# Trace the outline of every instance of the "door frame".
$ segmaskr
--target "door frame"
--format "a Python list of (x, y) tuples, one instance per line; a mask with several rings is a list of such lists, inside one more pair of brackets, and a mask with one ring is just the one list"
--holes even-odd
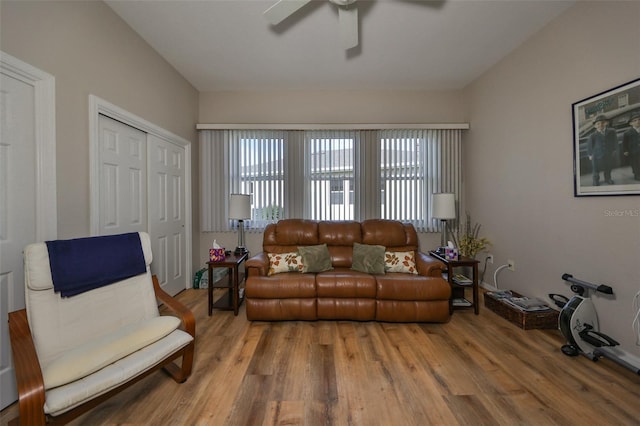
[(191, 173), (191, 142), (166, 130), (111, 103), (94, 95), (89, 94), (89, 136), (90, 158), (90, 235), (99, 235), (99, 191), (100, 187), (99, 176), (99, 116), (103, 115), (175, 144), (185, 149), (185, 260), (185, 273), (186, 277), (185, 288), (189, 288), (192, 266), (190, 261), (192, 254), (192, 196)]
[[(34, 88), (34, 112), (35, 184), (35, 223), (34, 242), (49, 240), (55, 240), (57, 236), (57, 204), (56, 181), (56, 136), (55, 95), (55, 78), (51, 75), (0, 50), (0, 72)], [(14, 378), (11, 377), (12, 384), (3, 382), (2, 388), (8, 385), (13, 387), (1, 400), (0, 409), (17, 400), (18, 396)], [(23, 304), (17, 302), (10, 288), (7, 310), (12, 311), (24, 308)], [(1, 369), (13, 370), (13, 361), (9, 350), (8, 365), (0, 365)], [(6, 341), (2, 340), (1, 345), (9, 345), (8, 336)], [(7, 374), (14, 375), (10, 370)]]
[(0, 51), (0, 68), (2, 72), (28, 84), (34, 87), (36, 168), (36, 241), (55, 240), (57, 236), (56, 148), (55, 82), (55, 77), (4, 52)]

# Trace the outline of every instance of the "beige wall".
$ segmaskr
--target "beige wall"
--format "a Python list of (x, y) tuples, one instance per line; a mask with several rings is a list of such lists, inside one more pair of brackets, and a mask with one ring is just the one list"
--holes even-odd
[(302, 91), (280, 92), (209, 92), (200, 94), (199, 123), (293, 123), (297, 124), (304, 123), (322, 124), (341, 123), (449, 123), (467, 122), (467, 118), (464, 100), (460, 91), (425, 92), (407, 91)]
[[(195, 130), (198, 107), (198, 92), (107, 6), (99, 1), (67, 2), (4, 1), (0, 3), (1, 10), (0, 43), (1, 50), (53, 75), (56, 80), (57, 189), (58, 223), (58, 237), (63, 238), (86, 236), (90, 232), (89, 192), (88, 95), (93, 94), (185, 139), (192, 141), (193, 156), (197, 160), (197, 136)], [(198, 162), (193, 161), (194, 196), (197, 202)], [(194, 229), (198, 229), (197, 204), (194, 204)]]
[[(610, 217), (606, 211), (640, 209), (639, 196), (595, 197), (573, 197), (573, 168), (572, 103), (640, 77), (640, 2), (579, 2), (471, 85), (467, 91), (471, 124), (466, 140), (466, 198), (473, 218), (482, 223), (485, 235), (494, 243), (495, 267), (515, 259), (516, 272), (505, 270), (498, 275), (500, 288), (516, 290), (526, 295), (546, 298), (548, 293), (573, 294), (560, 276), (566, 272), (589, 282), (610, 284), (614, 289), (615, 297), (594, 296), (602, 330), (620, 341), (624, 349), (640, 355), (631, 326), (633, 318), (632, 298), (640, 289), (640, 216)], [(484, 279), (493, 284), (493, 268)]]

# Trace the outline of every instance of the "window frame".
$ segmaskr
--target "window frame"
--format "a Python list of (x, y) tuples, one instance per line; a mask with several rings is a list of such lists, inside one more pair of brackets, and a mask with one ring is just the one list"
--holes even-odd
[[(356, 135), (353, 143), (351, 177), (340, 176), (344, 180), (349, 180), (349, 204), (343, 202), (346, 195), (345, 187), (342, 191), (343, 203), (354, 210), (348, 220), (362, 220), (372, 218), (397, 218), (382, 212), (382, 198), (387, 196), (388, 190), (383, 183), (385, 178), (381, 173), (382, 163), (382, 139), (389, 136), (390, 131), (416, 132), (431, 137), (431, 130), (439, 140), (435, 144), (448, 145), (430, 154), (429, 164), (425, 164), (426, 171), (420, 180), (422, 184), (416, 186), (421, 194), (422, 218), (410, 217), (401, 217), (397, 220), (413, 223), (419, 232), (440, 232), (440, 222), (430, 217), (430, 195), (439, 192), (453, 192), (457, 194), (459, 212), (462, 204), (462, 162), (461, 153), (457, 152), (457, 170), (449, 171), (439, 163), (451, 156), (450, 151), (461, 151), (462, 128), (437, 129), (346, 129)], [(283, 203), (279, 212), (272, 220), (260, 220), (254, 219), (245, 221), (245, 227), (250, 231), (263, 231), (265, 224), (284, 218), (291, 217), (312, 218), (308, 211), (307, 200), (310, 196), (304, 172), (300, 170), (307, 158), (305, 140), (311, 135), (318, 134), (315, 129), (305, 130), (279, 130), (283, 136), (283, 160), (280, 171), (270, 179), (280, 179), (284, 188), (282, 196)], [(229, 194), (242, 187), (240, 175), (231, 175), (224, 184)], [(226, 137), (225, 161), (231, 161), (230, 157), (234, 151), (228, 146), (232, 138)], [(231, 229), (233, 224), (226, 218), (227, 226), (202, 228), (206, 230), (219, 231)], [(225, 208), (219, 208), (217, 212), (202, 213), (227, 217)], [(427, 148), (424, 153), (415, 154), (415, 161), (425, 162), (418, 155), (426, 154)], [(202, 135), (207, 131), (201, 131), (201, 145), (208, 143)], [(455, 139), (454, 148), (448, 147), (449, 139)], [(329, 201), (334, 193), (329, 184)], [(330, 135), (332, 129), (323, 129), (325, 135)], [(452, 131), (457, 136), (451, 137), (446, 133)], [(404, 178), (400, 175), (393, 178), (400, 181)], [(232, 134), (232, 130), (224, 130), (227, 135)], [(335, 129), (336, 133), (343, 132), (345, 129)], [(266, 130), (254, 129), (257, 134)], [(322, 217), (316, 220), (333, 220)], [(415, 166), (411, 170), (416, 171)]]

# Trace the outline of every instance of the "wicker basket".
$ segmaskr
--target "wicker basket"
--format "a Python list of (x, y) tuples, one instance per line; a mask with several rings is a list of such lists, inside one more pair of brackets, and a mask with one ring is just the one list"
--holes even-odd
[[(541, 312), (525, 312), (520, 310), (501, 301), (490, 294), (484, 293), (484, 301), (485, 307), (519, 327), (525, 330), (534, 329), (554, 329), (558, 328), (558, 320), (559, 312), (553, 309)], [(514, 296), (521, 297), (518, 293), (512, 292)]]

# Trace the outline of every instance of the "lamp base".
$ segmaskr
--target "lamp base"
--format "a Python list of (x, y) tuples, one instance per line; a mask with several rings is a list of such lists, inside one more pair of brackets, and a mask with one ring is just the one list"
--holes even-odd
[(234, 255), (238, 256), (249, 252), (248, 251), (245, 247), (236, 247), (235, 252), (234, 250)]
[(441, 230), (441, 247), (443, 247), (447, 246), (448, 241), (447, 230), (447, 221), (443, 219), (441, 221), (442, 232)]

